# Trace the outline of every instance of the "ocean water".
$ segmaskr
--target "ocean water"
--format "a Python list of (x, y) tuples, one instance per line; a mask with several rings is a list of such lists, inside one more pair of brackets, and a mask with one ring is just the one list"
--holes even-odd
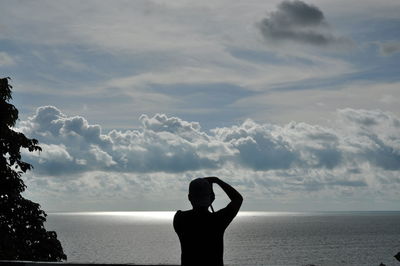
[[(309, 264), (320, 265), (378, 265), (382, 262), (387, 265), (400, 265), (393, 256), (400, 251), (400, 212), (340, 212), (318, 213), (240, 212), (225, 233), (225, 246), (224, 259), (225, 265), (305, 265)], [(46, 229), (56, 231), (70, 262), (134, 263), (139, 264), (180, 264), (180, 249), (179, 240), (172, 227), (173, 212), (87, 212), (83, 213), (49, 213)]]

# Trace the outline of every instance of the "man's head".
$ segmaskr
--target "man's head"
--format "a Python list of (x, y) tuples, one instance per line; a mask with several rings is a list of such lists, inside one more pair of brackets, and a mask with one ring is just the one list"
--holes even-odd
[(212, 186), (206, 179), (202, 178), (199, 178), (192, 180), (189, 186), (189, 200), (194, 208), (197, 207), (209, 207), (212, 203), (214, 201), (215, 197), (212, 187)]

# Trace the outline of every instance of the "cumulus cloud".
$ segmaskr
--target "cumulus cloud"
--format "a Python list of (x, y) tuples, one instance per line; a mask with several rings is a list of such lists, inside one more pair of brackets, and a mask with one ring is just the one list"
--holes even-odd
[[(42, 143), (46, 143), (49, 150), (59, 150), (61, 146), (66, 148), (65, 158), (72, 155), (72, 159), (65, 160), (65, 167), (59, 168), (60, 175), (70, 172), (99, 170), (129, 172), (181, 172), (189, 170), (216, 168), (221, 166), (225, 156), (229, 156), (233, 151), (224, 143), (219, 143), (200, 130), (199, 124), (187, 122), (175, 117), (169, 117), (160, 114), (150, 118), (145, 115), (140, 117), (142, 124), (141, 130), (125, 131), (125, 132), (114, 130), (107, 134), (102, 134), (100, 125), (90, 125), (86, 119), (80, 116), (68, 117), (52, 105), (38, 108), (36, 114), (27, 120), (20, 123), (20, 130), (32, 137), (39, 139)], [(38, 161), (37, 171), (54, 174), (59, 164), (52, 165), (40, 159), (40, 154), (34, 156)]]
[(344, 37), (336, 36), (327, 22), (323, 13), (319, 8), (301, 1), (296, 0), (294, 1), (284, 1), (279, 4), (277, 10), (271, 13), (259, 23), (257, 25), (263, 36), (267, 41), (278, 42), (285, 42), (287, 41), (317, 46), (347, 45), (351, 42)]
[(349, 135), (346, 139), (347, 147), (352, 150), (349, 154), (354, 154), (362, 161), (366, 161), (385, 170), (400, 170), (400, 141), (399, 137), (400, 127), (400, 119), (391, 114), (376, 110), (373, 111), (369, 110), (355, 110), (347, 108), (348, 109), (339, 110), (338, 114), (343, 120), (343, 122), (348, 124)]
[(85, 172), (97, 170), (112, 172), (141, 173), (161, 172), (180, 173), (189, 171), (214, 170), (226, 167), (244, 168), (253, 171), (264, 171), (302, 169), (322, 169), (330, 172), (340, 168), (354, 168), (365, 164), (387, 170), (400, 170), (400, 120), (392, 114), (381, 111), (346, 109), (338, 110), (338, 123), (342, 123), (340, 128), (329, 128), (320, 126), (294, 122), (281, 126), (270, 124), (259, 124), (251, 120), (230, 127), (216, 128), (208, 133), (202, 130), (199, 123), (185, 121), (176, 117), (169, 117), (163, 114), (157, 114), (152, 117), (145, 115), (140, 116), (141, 127), (136, 130), (119, 131), (114, 129), (107, 134), (103, 134), (99, 125), (92, 125), (84, 118), (80, 116), (69, 117), (53, 106), (38, 107), (35, 115), (19, 124), (19, 129), (32, 137), (39, 139), (44, 149), (43, 153), (31, 155), (26, 154), (36, 165), (39, 172), (61, 176), (67, 172)]
[(134, 130), (113, 130), (105, 134), (99, 125), (92, 125), (84, 117), (66, 115), (54, 106), (45, 106), (37, 109), (36, 113), (28, 119), (19, 123), (18, 129), (31, 137), (38, 138), (44, 151), (37, 153), (24, 152), (23, 157), (34, 165), (33, 178), (27, 178), (28, 186), (39, 195), (44, 190), (67, 201), (72, 194), (83, 199), (94, 198), (108, 201), (113, 198), (133, 200), (148, 195), (148, 204), (165, 191), (171, 191), (168, 199), (179, 205), (182, 199), (175, 195), (187, 194), (187, 182), (194, 177), (216, 175), (227, 179), (254, 200), (272, 198), (288, 201), (304, 197), (303, 193), (322, 193), (336, 199), (344, 197), (372, 197), (383, 190), (387, 192), (385, 197), (395, 197), (395, 191), (400, 185), (399, 175), (400, 167), (400, 119), (394, 115), (380, 110), (344, 109), (338, 110), (334, 128), (298, 122), (292, 122), (285, 125), (263, 124), (248, 120), (240, 124), (204, 131), (198, 122), (191, 122), (161, 114), (140, 116), (141, 126)]

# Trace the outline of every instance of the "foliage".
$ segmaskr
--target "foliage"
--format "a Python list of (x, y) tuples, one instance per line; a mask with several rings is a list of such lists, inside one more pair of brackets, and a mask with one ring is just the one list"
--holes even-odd
[(13, 128), (18, 118), (18, 111), (14, 106), (8, 102), (12, 99), (11, 92), (12, 86), (9, 85), (9, 78), (2, 78), (0, 81), (0, 194), (0, 260), (24, 260), (47, 261), (57, 261), (66, 260), (66, 256), (63, 251), (62, 247), (54, 231), (46, 231), (43, 224), (46, 220), (46, 213), (40, 209), (40, 205), (22, 197), (21, 193), (25, 190), (26, 186), (21, 178), (21, 175), (32, 169), (32, 165), (22, 160), (20, 151), (22, 147), (32, 152), (41, 150), (36, 139), (29, 139), (22, 133), (14, 131)]

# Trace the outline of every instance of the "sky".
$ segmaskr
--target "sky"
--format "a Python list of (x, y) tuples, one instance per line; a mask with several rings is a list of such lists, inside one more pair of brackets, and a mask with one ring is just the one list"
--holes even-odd
[[(234, 186), (245, 197), (242, 210), (295, 211), (400, 210), (400, 4), (399, 0), (315, 1), (140, 0), (124, 1), (0, 1), (0, 74), (12, 78), (13, 102), (21, 114), (15, 129), (29, 137), (38, 139), (43, 150), (40, 154), (23, 151), (23, 158), (34, 166), (34, 170), (24, 175), (27, 189), (23, 196), (39, 203), (45, 211), (171, 211), (191, 208), (186, 196), (189, 182), (196, 177), (217, 176)], [(224, 193), (216, 187), (216, 210), (228, 203)]]

